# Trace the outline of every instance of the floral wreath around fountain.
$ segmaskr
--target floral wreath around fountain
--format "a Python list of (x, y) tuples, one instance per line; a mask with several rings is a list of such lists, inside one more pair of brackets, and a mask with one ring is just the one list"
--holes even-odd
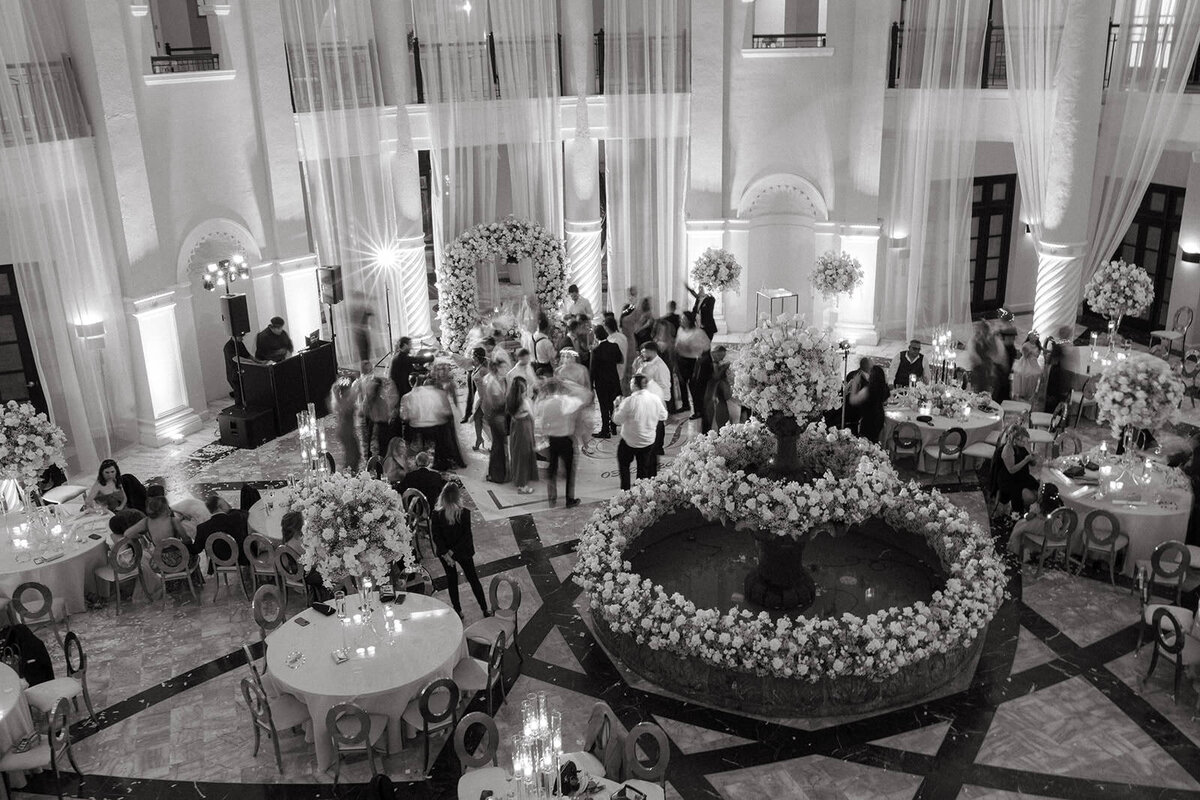
[[(614, 631), (634, 638), (637, 644), (698, 659), (711, 665), (815, 683), (828, 677), (861, 676), (876, 682), (933, 656), (964, 648), (982, 634), (1004, 599), (1004, 570), (988, 534), (938, 492), (924, 493), (913, 483), (881, 497), (878, 514), (891, 527), (925, 537), (948, 575), (944, 589), (934, 592), (930, 601), (859, 616), (847, 613), (836, 619), (783, 616), (773, 621), (769, 613), (698, 607), (680, 593), (668, 595), (663, 586), (637, 574), (624, 556), (644, 531), (667, 514), (687, 507), (712, 490), (709, 480), (682, 457), (655, 478), (635, 484), (594, 515), (581, 535), (575, 576), (589, 596), (592, 612)], [(709, 436), (706, 445), (725, 462), (708, 462), (709, 471), (734, 475), (760, 459), (773, 443), (764, 427), (733, 425)], [(738, 507), (741, 514), (765, 514), (785, 490), (725, 504), (726, 512)], [(750, 499), (763, 510), (749, 508)]]
[(567, 259), (564, 243), (540, 225), (531, 221), (510, 216), (502, 221), (480, 224), (466, 231), (447, 247), (437, 271), (439, 302), (439, 319), (441, 323), (443, 346), (452, 352), (461, 352), (470, 328), (479, 322), (477, 266), (480, 262), (497, 257), (514, 259), (529, 258), (533, 261), (536, 298), (541, 308), (548, 313), (556, 313), (566, 294)]

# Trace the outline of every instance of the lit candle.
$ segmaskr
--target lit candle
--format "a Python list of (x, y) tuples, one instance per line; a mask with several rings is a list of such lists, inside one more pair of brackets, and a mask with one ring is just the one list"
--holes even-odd
[(369, 645), (366, 649), (368, 656), (372, 657), (376, 654), (376, 649), (374, 645)]
[(362, 624), (362, 618), (361, 614), (354, 614), (352, 618), (355, 625), (356, 624)]

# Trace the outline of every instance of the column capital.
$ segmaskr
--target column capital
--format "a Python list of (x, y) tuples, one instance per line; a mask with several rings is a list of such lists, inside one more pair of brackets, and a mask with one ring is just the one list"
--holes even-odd
[(156, 310), (175, 307), (177, 287), (171, 287), (140, 298), (125, 298), (124, 303), (126, 312), (136, 318), (140, 317)]

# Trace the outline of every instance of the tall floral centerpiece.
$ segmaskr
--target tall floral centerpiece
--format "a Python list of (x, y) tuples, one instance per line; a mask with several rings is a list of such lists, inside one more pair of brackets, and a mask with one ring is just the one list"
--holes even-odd
[(49, 466), (62, 460), (66, 437), (62, 429), (49, 420), (46, 414), (38, 411), (30, 404), (7, 401), (0, 411), (0, 479), (15, 481), (24, 501), (30, 490), (36, 487), (43, 473)]
[(826, 309), (825, 325), (832, 327), (836, 324), (841, 294), (851, 294), (863, 281), (864, 272), (860, 262), (847, 253), (830, 250), (818, 257), (811, 279), (814, 289), (827, 300), (834, 298), (835, 304), (833, 309)]
[(1108, 422), (1114, 435), (1118, 437), (1118, 453), (1124, 452), (1126, 438), (1138, 430), (1145, 429), (1153, 430), (1177, 418), (1179, 407), (1184, 397), (1185, 385), (1165, 361), (1145, 354), (1132, 354), (1127, 358), (1117, 360), (1101, 374), (1097, 382), (1095, 396), (1099, 421)]
[(1085, 289), (1085, 297), (1091, 309), (1108, 320), (1109, 339), (1112, 343), (1124, 315), (1140, 316), (1148, 310), (1154, 298), (1153, 280), (1145, 270), (1134, 264), (1127, 263), (1123, 259), (1110, 262), (1099, 267), (1089, 281)]
[(722, 248), (707, 248), (697, 260), (692, 269), (692, 277), (696, 284), (711, 291), (737, 291), (742, 268), (732, 253)]
[(301, 563), (306, 569), (316, 568), (327, 586), (331, 587), (348, 576), (384, 582), (388, 579), (393, 564), (401, 562), (405, 571), (413, 571), (417, 565), (412, 546), (412, 532), (407, 525), (400, 496), (388, 483), (372, 478), (366, 473), (351, 475), (343, 473), (321, 474), (313, 473), (283, 490), (280, 495), (280, 504), (287, 509), (301, 512), (304, 521), (302, 540), (304, 547)]
[[(739, 497), (737, 526), (753, 529), (759, 551), (759, 564), (745, 579), (745, 597), (763, 606), (775, 608), (807, 607), (815, 597), (815, 586), (802, 561), (805, 544), (816, 532), (839, 530), (878, 511), (883, 496), (898, 485), (896, 474), (877, 445), (861, 442), (842, 431), (827, 430), (820, 421), (823, 412), (839, 404), (842, 383), (838, 375), (837, 344), (830, 330), (806, 326), (803, 319), (786, 315), (762, 322), (734, 366), (734, 394), (753, 410), (774, 437), (774, 459), (759, 458), (751, 462), (765, 466), (735, 473), (731, 490), (711, 494), (716, 498)], [(763, 432), (756, 426), (744, 426), (746, 435), (763, 447)], [(704, 474), (708, 469), (698, 462), (694, 470), (679, 467), (680, 475)], [(710, 455), (698, 444), (685, 459)], [(728, 460), (723, 453), (714, 453), (720, 465)]]

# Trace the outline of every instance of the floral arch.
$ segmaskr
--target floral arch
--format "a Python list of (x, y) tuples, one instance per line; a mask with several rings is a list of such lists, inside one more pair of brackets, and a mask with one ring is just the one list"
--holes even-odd
[(499, 257), (514, 259), (529, 258), (533, 261), (536, 300), (543, 310), (557, 310), (565, 297), (567, 267), (566, 250), (563, 241), (535, 222), (510, 216), (503, 221), (480, 224), (462, 233), (446, 250), (437, 272), (439, 299), (439, 318), (441, 325), (443, 346), (452, 352), (462, 352), (469, 329), (479, 322), (477, 266), (481, 261)]

